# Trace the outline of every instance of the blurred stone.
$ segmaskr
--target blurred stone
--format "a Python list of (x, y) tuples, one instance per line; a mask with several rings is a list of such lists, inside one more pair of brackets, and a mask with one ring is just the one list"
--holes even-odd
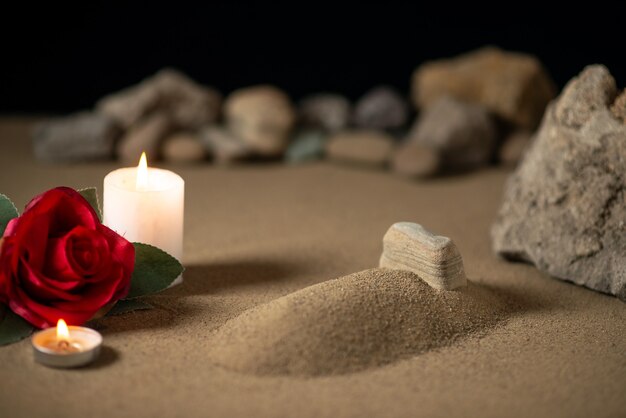
[(113, 120), (106, 116), (89, 112), (82, 112), (65, 117), (53, 119), (39, 123), (33, 131), (33, 142), (35, 156), (41, 160), (53, 162), (67, 162), (100, 159), (108, 159), (113, 157), (115, 142), (121, 132)]
[(492, 241), (495, 251), (505, 258), (530, 262), (542, 271), (561, 279), (614, 295), (626, 302), (626, 125), (615, 115), (626, 111), (626, 102), (615, 100), (618, 94), (613, 77), (604, 66), (595, 65), (585, 68), (580, 75), (569, 82), (557, 100), (547, 108), (542, 124), (525, 156), (507, 183), (502, 206), (492, 229)]
[(124, 128), (129, 128), (151, 113), (158, 111), (167, 114), (170, 118), (172, 123), (183, 129), (195, 129), (201, 126), (215, 122), (219, 118), (221, 100), (221, 96), (216, 90), (198, 84), (180, 72), (173, 69), (165, 69), (136, 85), (105, 97), (98, 102), (96, 106), (98, 111), (113, 118)]
[(383, 132), (367, 130), (357, 130), (355, 131), (347, 131), (335, 134), (328, 141), (326, 145), (326, 153), (329, 159), (339, 161), (356, 164), (372, 166), (381, 166), (387, 163), (391, 156), (394, 144), (393, 138)]
[(442, 97), (424, 112), (416, 122), (411, 132), (409, 141), (437, 151), (440, 157), (442, 169), (448, 171), (457, 171), (473, 169), (485, 165), (491, 160), (495, 148), (497, 131), (493, 120), (489, 113), (483, 106), (465, 103), (449, 97)]
[(137, 163), (142, 153), (145, 151), (149, 162), (159, 159), (159, 150), (161, 142), (172, 129), (172, 122), (169, 116), (159, 111), (148, 116), (132, 126), (126, 133), (118, 143), (116, 152), (119, 159), (124, 162), (129, 163)]
[(324, 154), (324, 148), (328, 135), (321, 131), (311, 130), (306, 130), (297, 133), (292, 140), (285, 154), (285, 160), (290, 163), (299, 163), (321, 159)]
[(441, 162), (439, 154), (434, 148), (425, 146), (418, 143), (406, 143), (395, 150), (392, 160), (392, 167), (395, 172), (406, 177), (419, 178), (429, 177), (435, 175), (439, 170)]
[(502, 164), (508, 166), (516, 166), (523, 156), (531, 141), (532, 135), (529, 131), (515, 131), (508, 135), (504, 140), (499, 150), (498, 160)]
[(206, 155), (205, 148), (196, 135), (188, 132), (179, 132), (169, 136), (163, 141), (162, 152), (163, 159), (168, 162), (181, 163), (196, 163), (204, 160)]
[(235, 136), (222, 126), (211, 126), (200, 130), (200, 139), (208, 153), (212, 156), (215, 163), (220, 164), (228, 164), (248, 158), (252, 153), (250, 149), (245, 143)]
[(409, 110), (405, 99), (394, 89), (388, 86), (379, 86), (369, 91), (356, 103), (354, 115), (354, 122), (357, 127), (373, 129), (394, 129), (399, 128), (406, 124), (408, 120)]
[(224, 108), (227, 126), (230, 131), (244, 142), (254, 152), (262, 156), (280, 156), (285, 150), (288, 143), (290, 131), (295, 121), (295, 114), (288, 96), (276, 87), (265, 85), (236, 90), (227, 98)]
[(427, 108), (436, 102), (441, 96), (451, 96), (468, 102), (481, 104), (503, 119), (521, 128), (534, 129), (540, 121), (546, 106), (556, 93), (556, 89), (552, 80), (537, 58), (527, 54), (504, 51), (494, 47), (487, 47), (452, 58), (428, 62), (420, 66), (413, 74), (412, 87), (412, 100), (418, 108)]
[(347, 127), (349, 122), (351, 110), (350, 102), (344, 97), (338, 94), (326, 93), (321, 93), (306, 97), (300, 102), (299, 109), (300, 120), (303, 125), (310, 128), (320, 128), (329, 132), (333, 132), (338, 131)]

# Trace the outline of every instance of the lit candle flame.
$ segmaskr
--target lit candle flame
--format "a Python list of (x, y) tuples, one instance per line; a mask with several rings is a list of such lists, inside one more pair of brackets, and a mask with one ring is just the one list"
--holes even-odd
[(146, 190), (148, 187), (148, 173), (147, 160), (145, 152), (143, 152), (140, 159), (137, 170), (136, 182), (136, 186), (137, 190)]
[(66, 323), (63, 319), (59, 319), (57, 325), (56, 331), (57, 335), (57, 340), (62, 341), (68, 341), (70, 337), (69, 331), (68, 327)]

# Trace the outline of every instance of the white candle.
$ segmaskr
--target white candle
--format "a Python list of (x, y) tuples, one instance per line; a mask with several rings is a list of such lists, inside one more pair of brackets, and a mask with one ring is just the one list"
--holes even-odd
[[(124, 168), (116, 170), (108, 174), (104, 180), (103, 223), (131, 242), (140, 242), (155, 246), (165, 251), (182, 262), (183, 250), (184, 196), (184, 180), (177, 174), (167, 170), (147, 167), (144, 152), (138, 167)], [(173, 285), (182, 282), (182, 277), (177, 278)]]

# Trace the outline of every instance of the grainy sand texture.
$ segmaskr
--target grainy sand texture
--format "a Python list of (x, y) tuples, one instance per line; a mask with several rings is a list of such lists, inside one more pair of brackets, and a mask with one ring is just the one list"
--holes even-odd
[(500, 320), (504, 320), (506, 308), (511, 308), (514, 303), (484, 287), (473, 285), (454, 291), (435, 290), (413, 273), (386, 269), (371, 269), (308, 287), (246, 312), (223, 326), (215, 336), (215, 350), (209, 354), (220, 365), (245, 373), (264, 375), (327, 375), (354, 372), (383, 365), (453, 343), (459, 339), (493, 326)]
[[(497, 211), (508, 172), (498, 169), (413, 183), (383, 172), (317, 163), (305, 165), (260, 164), (229, 168), (206, 166), (172, 168), (186, 179), (185, 283), (148, 299), (157, 308), (98, 320), (93, 325), (105, 336), (102, 357), (89, 367), (75, 370), (53, 370), (34, 363), (29, 340), (0, 349), (0, 417), (19, 417), (303, 417), (611, 417), (626, 416), (626, 305), (618, 299), (542, 275), (533, 266), (505, 262), (492, 254), (488, 231)], [(411, 274), (375, 269), (381, 254), (383, 234), (396, 221), (416, 222), (453, 239), (462, 254), (469, 288), (444, 294), (429, 288)], [(33, 120), (7, 117), (0, 121), (0, 192), (9, 195), (20, 208), (35, 194), (55, 186), (100, 186), (106, 173), (119, 166), (109, 162), (60, 166), (37, 163), (33, 160), (28, 133)]]

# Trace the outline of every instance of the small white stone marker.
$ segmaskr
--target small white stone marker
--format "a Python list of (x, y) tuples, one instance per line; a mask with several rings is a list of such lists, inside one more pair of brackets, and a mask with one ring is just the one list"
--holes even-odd
[(399, 222), (392, 225), (383, 238), (383, 252), (380, 259), (379, 266), (385, 268), (410, 271), (416, 274), (433, 288), (443, 290), (452, 290), (466, 285), (467, 281), (464, 271), (462, 257), (456, 246), (450, 238), (435, 235), (418, 224), (407, 222)]

